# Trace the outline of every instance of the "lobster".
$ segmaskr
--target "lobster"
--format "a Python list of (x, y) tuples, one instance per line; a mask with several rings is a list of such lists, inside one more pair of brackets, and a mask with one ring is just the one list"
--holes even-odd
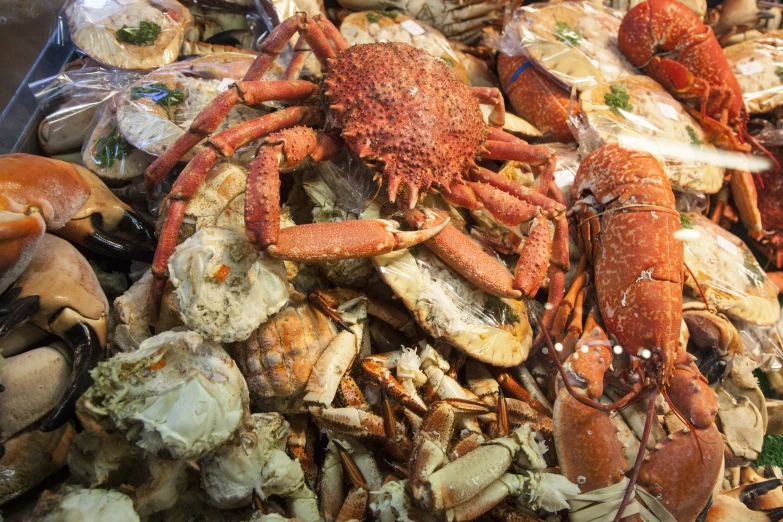
[[(634, 6), (624, 17), (618, 33), (618, 46), (628, 60), (658, 82), (674, 96), (686, 103), (686, 107), (700, 122), (717, 147), (748, 153), (753, 147), (766, 155), (779, 173), (781, 167), (776, 158), (752, 137), (747, 130), (749, 114), (744, 102), (741, 89), (721, 46), (712, 30), (686, 5), (675, 0), (648, 0)], [(757, 195), (753, 179), (747, 171), (731, 171), (731, 188), (743, 223), (753, 232), (761, 232), (761, 217), (756, 203)]]
[[(562, 473), (586, 492), (602, 489), (602, 495), (614, 494), (614, 503), (606, 501), (607, 514), (619, 505), (615, 519), (619, 521), (629, 504), (640, 510), (636, 495), (652, 510), (649, 492), (679, 521), (693, 521), (709, 500), (709, 495), (720, 475), (723, 461), (723, 442), (713, 419), (718, 410), (717, 399), (686, 350), (678, 348), (682, 322), (683, 244), (674, 235), (681, 227), (672, 190), (659, 162), (648, 153), (632, 152), (610, 143), (590, 154), (581, 164), (572, 187), (573, 211), (578, 221), (579, 240), (587, 262), (582, 262), (569, 292), (557, 312), (555, 325), (565, 325), (572, 316), (570, 328), (581, 329), (581, 303), (589, 301), (583, 296), (593, 286), (605, 328), (618, 342), (613, 346), (599, 324), (596, 310), (591, 310), (573, 351), (562, 364), (548, 333), (542, 328), (549, 350), (564, 379), (554, 406), (554, 429), (556, 449)], [(639, 451), (625, 481), (629, 463), (609, 412), (635, 404), (647, 410)], [(644, 455), (654, 425), (660, 433), (655, 414), (655, 397), (660, 393), (688, 427), (660, 440)], [(626, 393), (616, 403), (606, 404), (596, 402), (612, 378)], [(594, 281), (588, 285), (587, 263), (592, 266)]]

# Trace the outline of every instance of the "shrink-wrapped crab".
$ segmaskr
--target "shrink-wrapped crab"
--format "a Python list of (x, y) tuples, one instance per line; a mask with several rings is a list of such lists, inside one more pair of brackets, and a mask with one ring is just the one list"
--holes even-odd
[(79, 48), (96, 60), (109, 66), (127, 69), (150, 69), (174, 62), (177, 58), (185, 29), (193, 22), (189, 11), (175, 0), (144, 0), (133, 2), (123, 2), (112, 0), (97, 3), (84, 0), (73, 0), (66, 9), (72, 39)]

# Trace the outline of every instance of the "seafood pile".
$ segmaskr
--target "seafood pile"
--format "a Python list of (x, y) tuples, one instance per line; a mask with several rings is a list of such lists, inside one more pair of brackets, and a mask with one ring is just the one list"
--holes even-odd
[(778, 121), (781, 83), (777, 54), (783, 43), (770, 12), (726, 1), (716, 8), (694, 2), (543, 2), (521, 6), (506, 2), (319, 2), (218, 0), (190, 5), (170, 0), (70, 0), (65, 10), (74, 43), (84, 55), (55, 77), (30, 84), (46, 115), (39, 128), (40, 154), (0, 155), (0, 520), (223, 521), (618, 521), (680, 521), (783, 520), (783, 276), (783, 121)]

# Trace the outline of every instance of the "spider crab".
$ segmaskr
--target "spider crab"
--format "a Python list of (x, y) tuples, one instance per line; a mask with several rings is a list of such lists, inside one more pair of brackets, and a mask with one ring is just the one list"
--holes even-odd
[[(540, 287), (552, 257), (552, 301), (562, 294), (563, 271), (568, 269), (566, 208), (546, 196), (552, 183), (556, 158), (552, 149), (529, 144), (501, 130), (505, 112), (501, 94), (497, 89), (467, 87), (446, 64), (407, 44), (383, 43), (349, 46), (329, 20), (300, 13), (282, 22), (266, 39), (246, 76), (215, 98), (193, 122), (189, 130), (146, 170), (146, 188), (149, 193), (187, 152), (209, 135), (208, 144), (183, 170), (169, 194), (170, 204), (153, 265), (156, 281), (153, 305), (160, 296), (165, 283), (167, 260), (172, 253), (187, 204), (220, 156), (229, 157), (238, 147), (265, 136), (249, 169), (245, 209), (246, 231), (251, 242), (276, 257), (294, 261), (316, 262), (378, 255), (424, 242), (447, 263), (486, 292), (505, 298), (532, 297)], [(331, 158), (345, 145), (384, 181), (389, 199), (399, 207), (408, 223), (419, 230), (400, 232), (383, 219), (307, 224), (279, 230), (279, 173)], [(419, 196), (435, 186), (450, 203), (473, 210), (483, 209), (501, 223), (514, 227), (529, 221), (533, 229), (521, 248), (515, 276), (443, 220), (415, 209)], [(309, 45), (325, 72), (322, 86), (293, 78), (298, 72), (289, 68), (283, 81), (258, 81), (296, 33)], [(542, 167), (538, 189), (533, 192), (475, 164), (478, 158), (519, 161)], [(235, 104), (253, 105), (270, 101), (304, 102), (209, 136)], [(493, 105), (489, 128), (483, 121), (480, 103)], [(553, 220), (555, 231), (552, 239), (547, 220)]]

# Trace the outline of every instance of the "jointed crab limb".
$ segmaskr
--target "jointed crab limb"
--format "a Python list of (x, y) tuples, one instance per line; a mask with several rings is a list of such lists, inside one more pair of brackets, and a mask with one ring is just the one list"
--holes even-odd
[(479, 99), (480, 103), (490, 105), (493, 107), (489, 117), (489, 122), (491, 126), (498, 127), (502, 127), (505, 121), (505, 106), (502, 94), (499, 89), (492, 87), (472, 87), (471, 89), (474, 95)]
[[(209, 134), (213, 132), (234, 106), (242, 101), (240, 91), (235, 88), (229, 88), (213, 100), (196, 118), (187, 132), (182, 136), (148, 168), (145, 177), (145, 188), (150, 195), (154, 189), (183, 156)], [(335, 54), (323, 32), (314, 20), (303, 13), (299, 13), (283, 22), (271, 32), (259, 49), (259, 55), (245, 74), (242, 82), (259, 82), (264, 74), (296, 33), (300, 32), (321, 64), (325, 69), (328, 58), (333, 58)], [(294, 81), (266, 82), (279, 85), (277, 92), (268, 91), (265, 93), (273, 98), (262, 99), (254, 97), (252, 102), (294, 100), (302, 96), (302, 92), (288, 92), (288, 86)]]

